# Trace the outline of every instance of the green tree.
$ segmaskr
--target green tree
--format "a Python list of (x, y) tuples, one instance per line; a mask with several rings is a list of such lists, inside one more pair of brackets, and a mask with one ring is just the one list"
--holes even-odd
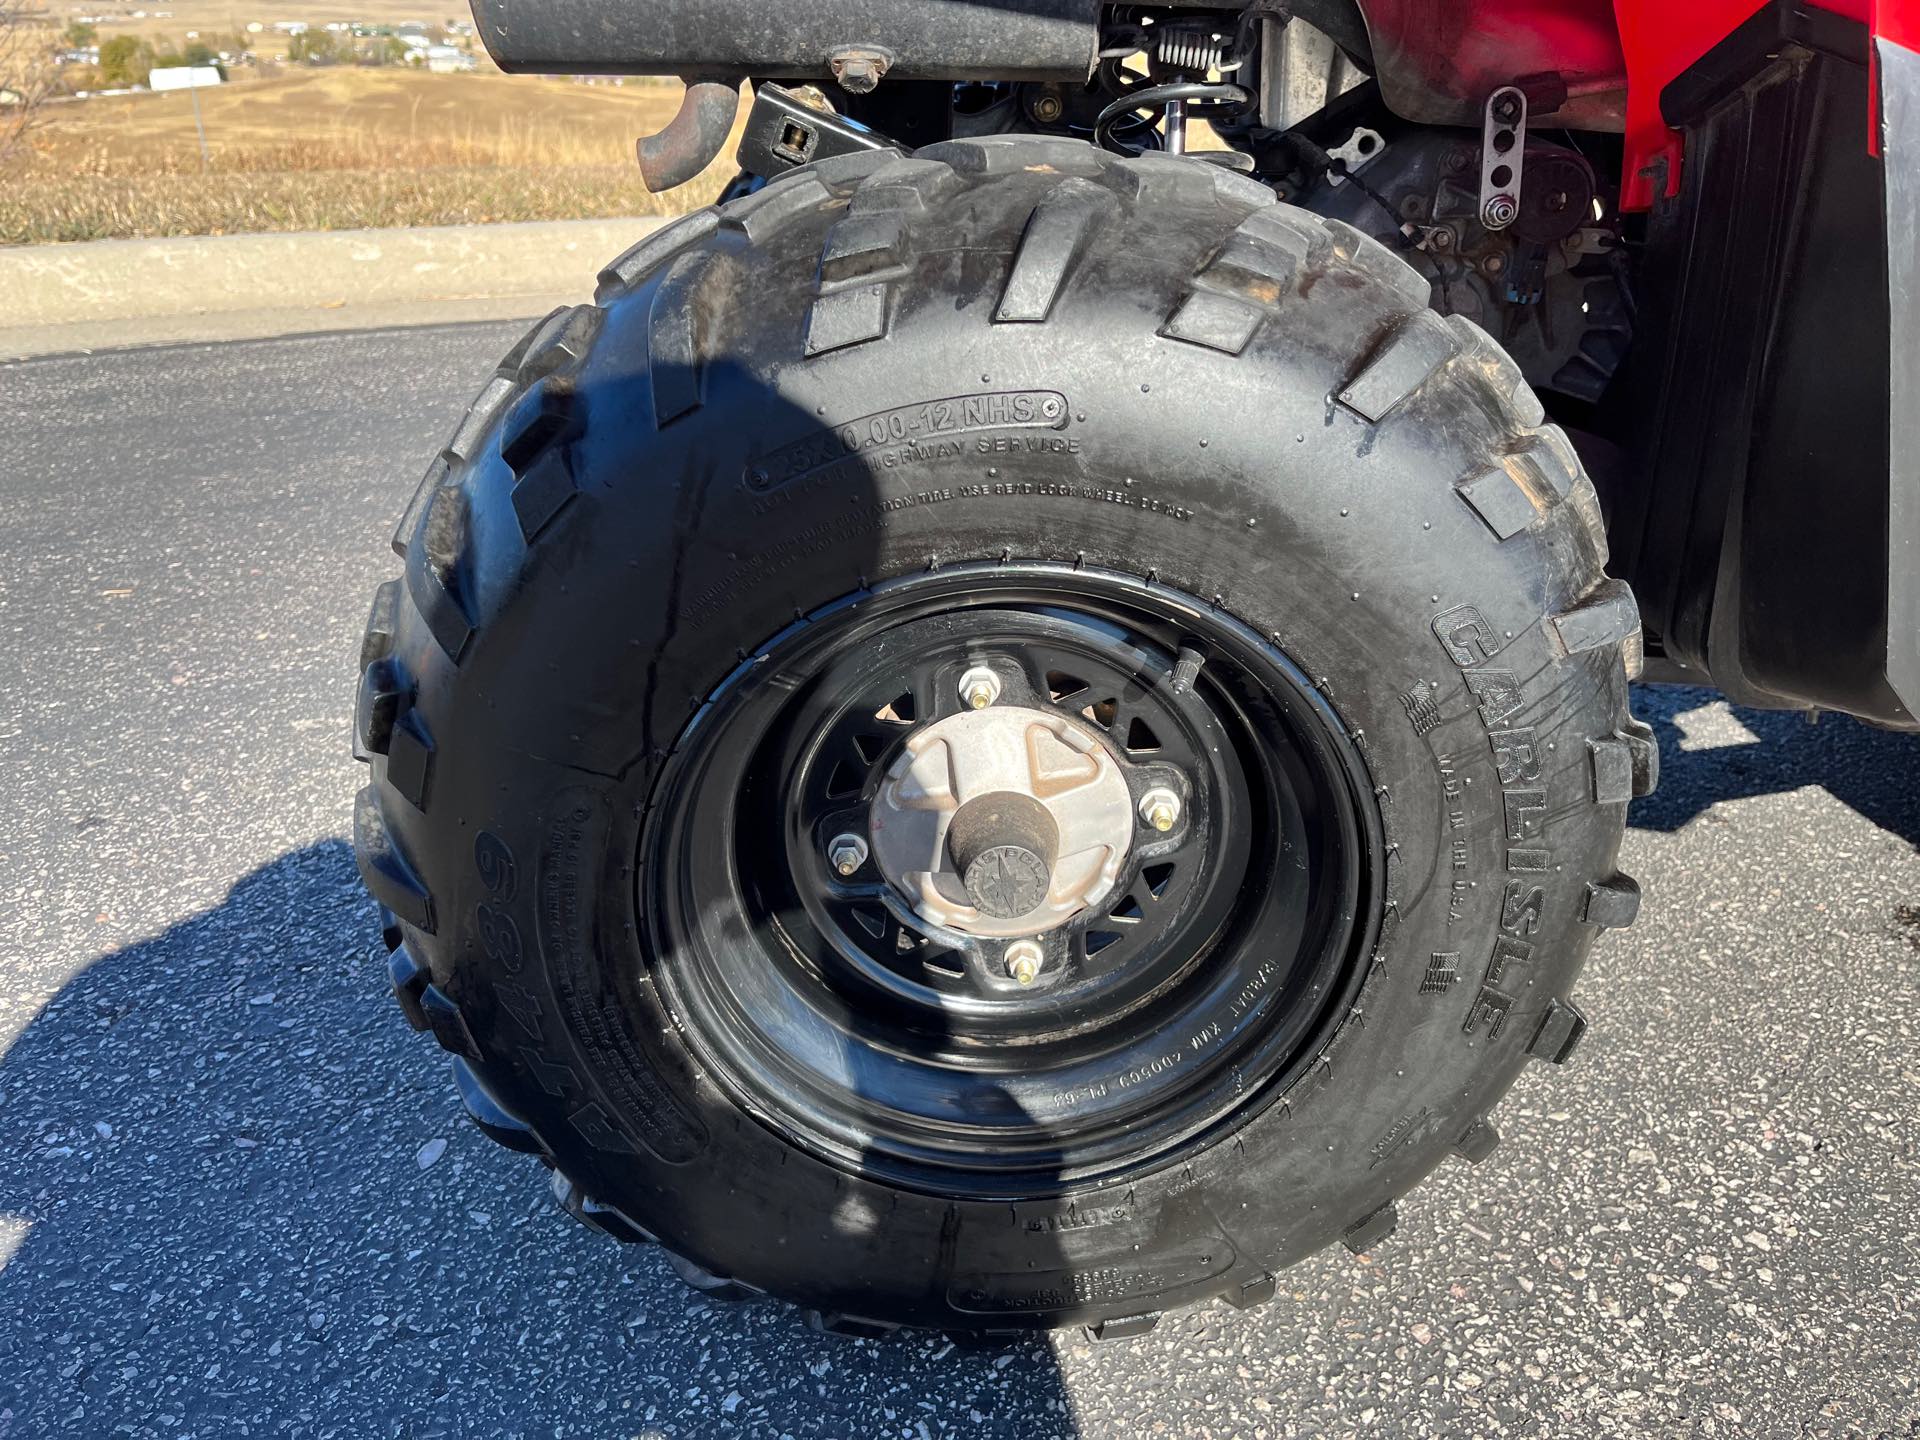
[(75, 20), (67, 25), (63, 33), (64, 41), (69, 48), (79, 49), (92, 45), (97, 37), (97, 30), (94, 25), (80, 20)]
[(194, 41), (187, 44), (183, 52), (184, 63), (193, 66), (201, 66), (214, 65), (217, 60), (217, 53), (204, 42)]
[(150, 43), (133, 36), (121, 35), (110, 38), (102, 44), (99, 65), (102, 87), (115, 88), (146, 84), (154, 62), (154, 53)]
[(288, 59), (294, 63), (315, 64), (332, 64), (339, 58), (333, 36), (326, 32), (312, 30), (291, 36), (288, 49)]

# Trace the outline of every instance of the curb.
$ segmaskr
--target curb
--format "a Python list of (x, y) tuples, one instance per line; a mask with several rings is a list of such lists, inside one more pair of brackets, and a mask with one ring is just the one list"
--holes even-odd
[(0, 249), (0, 358), (142, 344), (253, 337), (302, 331), (529, 315), (591, 293), (599, 268), (667, 221), (659, 217), (404, 229), (99, 241)]

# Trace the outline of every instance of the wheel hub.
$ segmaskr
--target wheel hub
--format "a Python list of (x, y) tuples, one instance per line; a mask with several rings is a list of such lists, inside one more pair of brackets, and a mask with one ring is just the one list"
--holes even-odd
[(877, 791), (868, 816), (874, 857), (883, 875), (922, 919), (966, 934), (1007, 939), (1041, 934), (1071, 919), (1109, 893), (1127, 858), (1134, 827), (1133, 803), (1121, 766), (1093, 731), (1064, 714), (1009, 704), (961, 712), (910, 734)]

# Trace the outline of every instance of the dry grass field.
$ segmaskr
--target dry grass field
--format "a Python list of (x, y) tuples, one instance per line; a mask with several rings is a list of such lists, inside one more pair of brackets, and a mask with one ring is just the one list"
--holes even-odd
[(634, 138), (665, 123), (678, 104), (678, 83), (631, 80), (620, 86), (497, 74), (436, 75), (398, 68), (343, 67), (266, 69), (200, 95), (209, 154), (204, 169), (188, 93), (103, 96), (51, 105), (29, 156), (0, 177), (0, 244), (116, 237), (594, 217), (676, 211), (712, 199), (728, 172), (727, 156), (694, 186), (661, 199), (642, 188), (632, 152)]

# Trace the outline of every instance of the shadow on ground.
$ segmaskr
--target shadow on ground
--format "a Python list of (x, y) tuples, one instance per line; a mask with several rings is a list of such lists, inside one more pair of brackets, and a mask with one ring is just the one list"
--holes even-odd
[(1823, 789), (1883, 830), (1920, 847), (1920, 737), (1877, 729), (1845, 716), (1827, 715), (1812, 724), (1803, 714), (1724, 707), (1712, 691), (1684, 687), (1643, 686), (1634, 690), (1634, 714), (1654, 727), (1661, 751), (1662, 781), (1655, 795), (1632, 805), (1629, 823), (1636, 828), (1670, 833), (1703, 816), (1717, 803), (1783, 793), (1809, 787)]
[[(996, 1355), (955, 1351), (939, 1338), (854, 1342), (812, 1335), (784, 1306), (720, 1307), (687, 1293), (652, 1251), (624, 1250), (573, 1225), (550, 1204), (538, 1165), (494, 1148), (461, 1119), (441, 1054), (404, 1027), (384, 993), (384, 960), (347, 845), (335, 840), (287, 855), (238, 881), (223, 905), (89, 965), (27, 1026), (0, 1065), (0, 1437), (55, 1434), (643, 1435), (1073, 1436), (1077, 1427), (1052, 1348), (1034, 1343)], [(1658, 729), (1666, 778), (1657, 796), (1634, 807), (1635, 826), (1669, 832), (1706, 817), (1717, 802), (1821, 787), (1905, 842), (1920, 842), (1920, 741), (1848, 722), (1716, 709), (1705, 692), (1646, 687), (1635, 706)]]
[(0, 1436), (75, 1434), (688, 1435), (1071, 1435), (1076, 1431), (1051, 1348), (1033, 1343), (998, 1354), (958, 1351), (936, 1337), (862, 1343), (812, 1335), (785, 1306), (716, 1306), (687, 1292), (651, 1250), (627, 1250), (579, 1228), (552, 1205), (538, 1164), (496, 1149), (461, 1119), (442, 1055), (406, 1029), (384, 993), (384, 962), (348, 846), (335, 840), (287, 855), (240, 880), (223, 905), (94, 963), (67, 985), (0, 1061)]

